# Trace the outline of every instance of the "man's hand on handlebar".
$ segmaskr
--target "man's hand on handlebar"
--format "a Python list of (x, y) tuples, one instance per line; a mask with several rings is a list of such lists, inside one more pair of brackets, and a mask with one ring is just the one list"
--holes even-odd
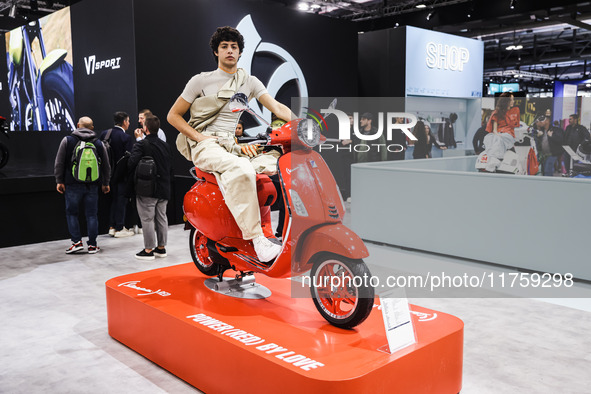
[(251, 158), (256, 156), (262, 151), (262, 147), (260, 145), (256, 144), (252, 145), (248, 144), (241, 144), (241, 153)]

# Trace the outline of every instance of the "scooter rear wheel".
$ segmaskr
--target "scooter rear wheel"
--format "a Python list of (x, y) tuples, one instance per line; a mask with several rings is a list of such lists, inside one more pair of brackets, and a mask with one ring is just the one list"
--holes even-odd
[(219, 271), (219, 265), (212, 261), (209, 250), (207, 246), (208, 238), (196, 229), (192, 227), (190, 234), (190, 252), (194, 263), (202, 273), (208, 276), (216, 276)]
[(342, 256), (327, 254), (316, 260), (311, 271), (311, 294), (315, 305), (321, 315), (331, 324), (340, 328), (350, 329), (362, 323), (369, 315), (373, 307), (374, 299), (374, 288), (368, 283), (371, 276), (369, 269), (362, 260), (353, 260)]

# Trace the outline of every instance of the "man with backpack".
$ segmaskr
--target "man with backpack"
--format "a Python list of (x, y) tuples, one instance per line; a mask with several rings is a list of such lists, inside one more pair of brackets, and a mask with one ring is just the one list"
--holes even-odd
[(112, 200), (110, 212), (109, 235), (119, 238), (134, 235), (134, 231), (124, 228), (126, 208), (128, 201), (126, 194), (126, 168), (125, 164), (117, 165), (124, 156), (126, 152), (131, 152), (133, 147), (134, 141), (132, 137), (126, 133), (130, 123), (128, 114), (120, 111), (114, 113), (114, 128), (103, 131), (100, 138), (105, 144), (109, 153), (111, 163), (114, 168), (113, 172), (114, 176), (111, 182), (112, 196)]
[(68, 136), (64, 137), (60, 144), (56, 157), (54, 169), (58, 192), (65, 195), (66, 215), (68, 229), (71, 235), (72, 245), (66, 250), (67, 254), (79, 252), (84, 249), (82, 241), (78, 215), (81, 202), (84, 202), (88, 236), (88, 253), (92, 254), (97, 253), (100, 249), (97, 244), (98, 228), (98, 189), (101, 184), (103, 193), (108, 193), (110, 189), (109, 185), (111, 169), (106, 149), (93, 130), (93, 121), (88, 117), (83, 117), (78, 121), (77, 129)]
[(144, 139), (135, 144), (128, 162), (129, 171), (134, 180), (137, 207), (143, 229), (144, 249), (135, 255), (138, 260), (153, 260), (157, 257), (166, 257), (166, 249), (168, 224), (166, 212), (167, 203), (170, 198), (171, 190), (170, 182), (171, 178), (171, 152), (168, 144), (160, 139), (157, 134), (160, 127), (160, 120), (155, 116), (146, 116), (143, 125), (143, 130), (146, 135)]

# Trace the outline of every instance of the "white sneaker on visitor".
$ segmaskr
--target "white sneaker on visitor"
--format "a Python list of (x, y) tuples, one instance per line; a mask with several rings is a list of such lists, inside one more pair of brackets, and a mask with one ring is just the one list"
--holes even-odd
[(115, 228), (111, 227), (110, 229), (109, 227), (108, 235), (112, 237), (114, 236), (116, 231), (115, 232)]
[(114, 236), (115, 238), (119, 238), (131, 236), (135, 235), (134, 231), (127, 229), (124, 227), (122, 230), (118, 231), (115, 232)]
[(272, 260), (278, 256), (281, 250), (281, 245), (276, 244), (272, 242), (263, 236), (258, 236), (252, 240), (254, 247), (256, 253), (258, 258), (262, 262), (268, 262)]

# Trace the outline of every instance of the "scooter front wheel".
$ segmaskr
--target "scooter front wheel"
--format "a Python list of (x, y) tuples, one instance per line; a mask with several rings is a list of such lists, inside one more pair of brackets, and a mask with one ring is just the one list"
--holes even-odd
[(208, 238), (196, 229), (192, 227), (190, 234), (190, 252), (194, 263), (202, 273), (208, 276), (216, 276), (219, 271), (219, 265), (212, 261), (209, 250), (207, 246)]
[(362, 323), (369, 315), (373, 307), (374, 299), (374, 289), (370, 284), (371, 273), (365, 263), (361, 260), (353, 260), (342, 256), (327, 254), (316, 260), (311, 271), (311, 294), (315, 305), (321, 315), (331, 324), (340, 328), (350, 329)]

